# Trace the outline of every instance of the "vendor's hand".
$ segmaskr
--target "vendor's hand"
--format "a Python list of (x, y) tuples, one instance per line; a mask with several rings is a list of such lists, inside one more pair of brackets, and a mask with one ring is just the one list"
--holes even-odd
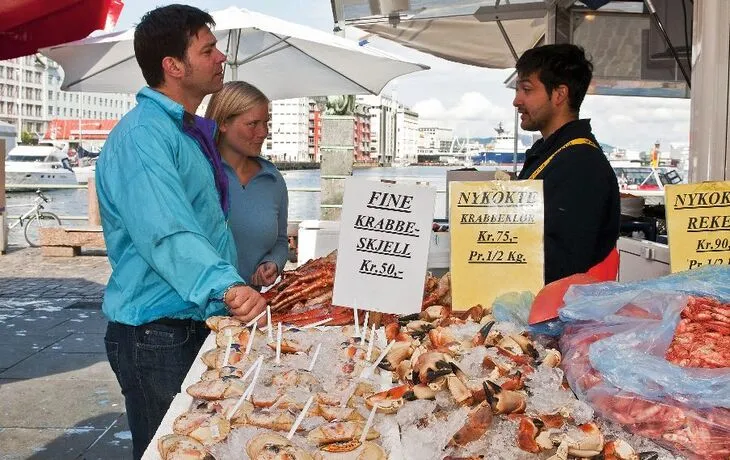
[(239, 285), (229, 288), (226, 293), (224, 301), (233, 317), (245, 323), (249, 322), (266, 308), (266, 301), (259, 292), (249, 286)]
[(255, 272), (251, 278), (251, 284), (258, 286), (268, 286), (274, 283), (278, 276), (278, 267), (274, 262), (268, 261), (259, 264)]

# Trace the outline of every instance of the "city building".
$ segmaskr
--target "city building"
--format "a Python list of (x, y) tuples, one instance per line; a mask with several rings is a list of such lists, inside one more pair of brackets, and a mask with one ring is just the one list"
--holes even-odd
[(311, 99), (309, 101), (309, 119), (308, 130), (309, 128), (308, 137), (308, 161), (313, 162), (320, 162), (320, 147), (322, 135), (322, 112), (319, 106), (315, 100)]
[(370, 112), (370, 106), (365, 104), (356, 104), (355, 110), (353, 116), (353, 127), (354, 161), (357, 163), (376, 163), (377, 165), (378, 160), (375, 156), (371, 156), (371, 142), (372, 138)]
[(409, 164), (417, 162), (419, 133), (419, 118), (418, 114), (407, 107), (399, 105), (396, 114), (396, 143), (394, 163), (401, 164)]
[(310, 161), (309, 146), (310, 122), (310, 102), (308, 98), (294, 98), (292, 99), (276, 100), (271, 103), (271, 113), (269, 134), (270, 138), (270, 144), (267, 140), (267, 154), (273, 159), (277, 161), (305, 162)]
[(438, 155), (441, 153), (448, 153), (450, 150), (453, 138), (453, 130), (449, 128), (445, 128), (431, 125), (419, 127), (419, 136), (417, 145), (418, 155)]
[(39, 138), (46, 132), (51, 119), (119, 119), (136, 104), (135, 96), (131, 94), (65, 92), (60, 90), (63, 74), (58, 64), (37, 54), (4, 61), (0, 61), (0, 120), (15, 125), (19, 136), (24, 132)]
[(370, 156), (373, 161), (377, 161), (381, 165), (388, 165), (392, 163), (396, 156), (396, 114), (399, 105), (397, 101), (390, 97), (383, 95), (360, 95), (356, 97), (357, 103), (369, 106), (371, 135), (370, 150)]

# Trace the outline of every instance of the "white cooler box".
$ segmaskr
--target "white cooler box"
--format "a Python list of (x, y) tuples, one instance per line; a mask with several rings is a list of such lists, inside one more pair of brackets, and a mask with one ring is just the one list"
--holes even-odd
[[(305, 220), (299, 224), (298, 235), (298, 249), (297, 264), (301, 265), (312, 259), (325, 256), (338, 248), (340, 221)], [(432, 232), (430, 250), (427, 264), (427, 268), (448, 268), (450, 264), (450, 234), (446, 232)]]

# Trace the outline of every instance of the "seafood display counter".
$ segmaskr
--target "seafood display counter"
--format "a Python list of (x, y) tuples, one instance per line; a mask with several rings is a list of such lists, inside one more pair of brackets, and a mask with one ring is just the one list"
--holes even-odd
[(220, 460), (246, 458), (263, 459), (455, 459), (500, 458), (504, 459), (598, 457), (624, 459), (679, 459), (647, 440), (624, 432), (616, 425), (595, 418), (591, 407), (577, 399), (563, 381), (560, 353), (550, 343), (534, 340), (509, 323), (495, 322), (488, 309), (477, 307), (457, 316), (441, 305), (432, 305), (418, 315), (402, 318), (379, 327), (326, 326), (287, 328), (271, 333), (249, 329), (232, 318), (216, 317), (207, 321), (212, 331), (147, 452), (144, 459), (213, 458)]
[(421, 313), (401, 317), (331, 305), (336, 256), (332, 253), (289, 272), (264, 295), (273, 313), (264, 331), (229, 317), (212, 317), (207, 322), (211, 332), (149, 448), (144, 459), (314, 459), (403, 460), (550, 459), (599, 458), (605, 460), (727, 459), (730, 454), (730, 394), (727, 390), (730, 320), (730, 272), (724, 267), (710, 267), (634, 283), (610, 283), (574, 287), (564, 296), (562, 335), (552, 337), (526, 325), (517, 312), (531, 306), (532, 293), (509, 293), (491, 306), (476, 305), (464, 312), (451, 311), (451, 275), (426, 277)]

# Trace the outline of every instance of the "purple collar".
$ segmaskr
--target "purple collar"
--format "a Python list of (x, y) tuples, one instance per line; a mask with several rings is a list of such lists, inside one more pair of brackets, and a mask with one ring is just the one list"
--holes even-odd
[(216, 188), (219, 194), (221, 208), (226, 218), (230, 207), (228, 185), (228, 179), (223, 167), (222, 161), (213, 137), (215, 132), (216, 126), (215, 121), (185, 112), (183, 119), (183, 131), (198, 142), (199, 146), (211, 165), (213, 170)]

